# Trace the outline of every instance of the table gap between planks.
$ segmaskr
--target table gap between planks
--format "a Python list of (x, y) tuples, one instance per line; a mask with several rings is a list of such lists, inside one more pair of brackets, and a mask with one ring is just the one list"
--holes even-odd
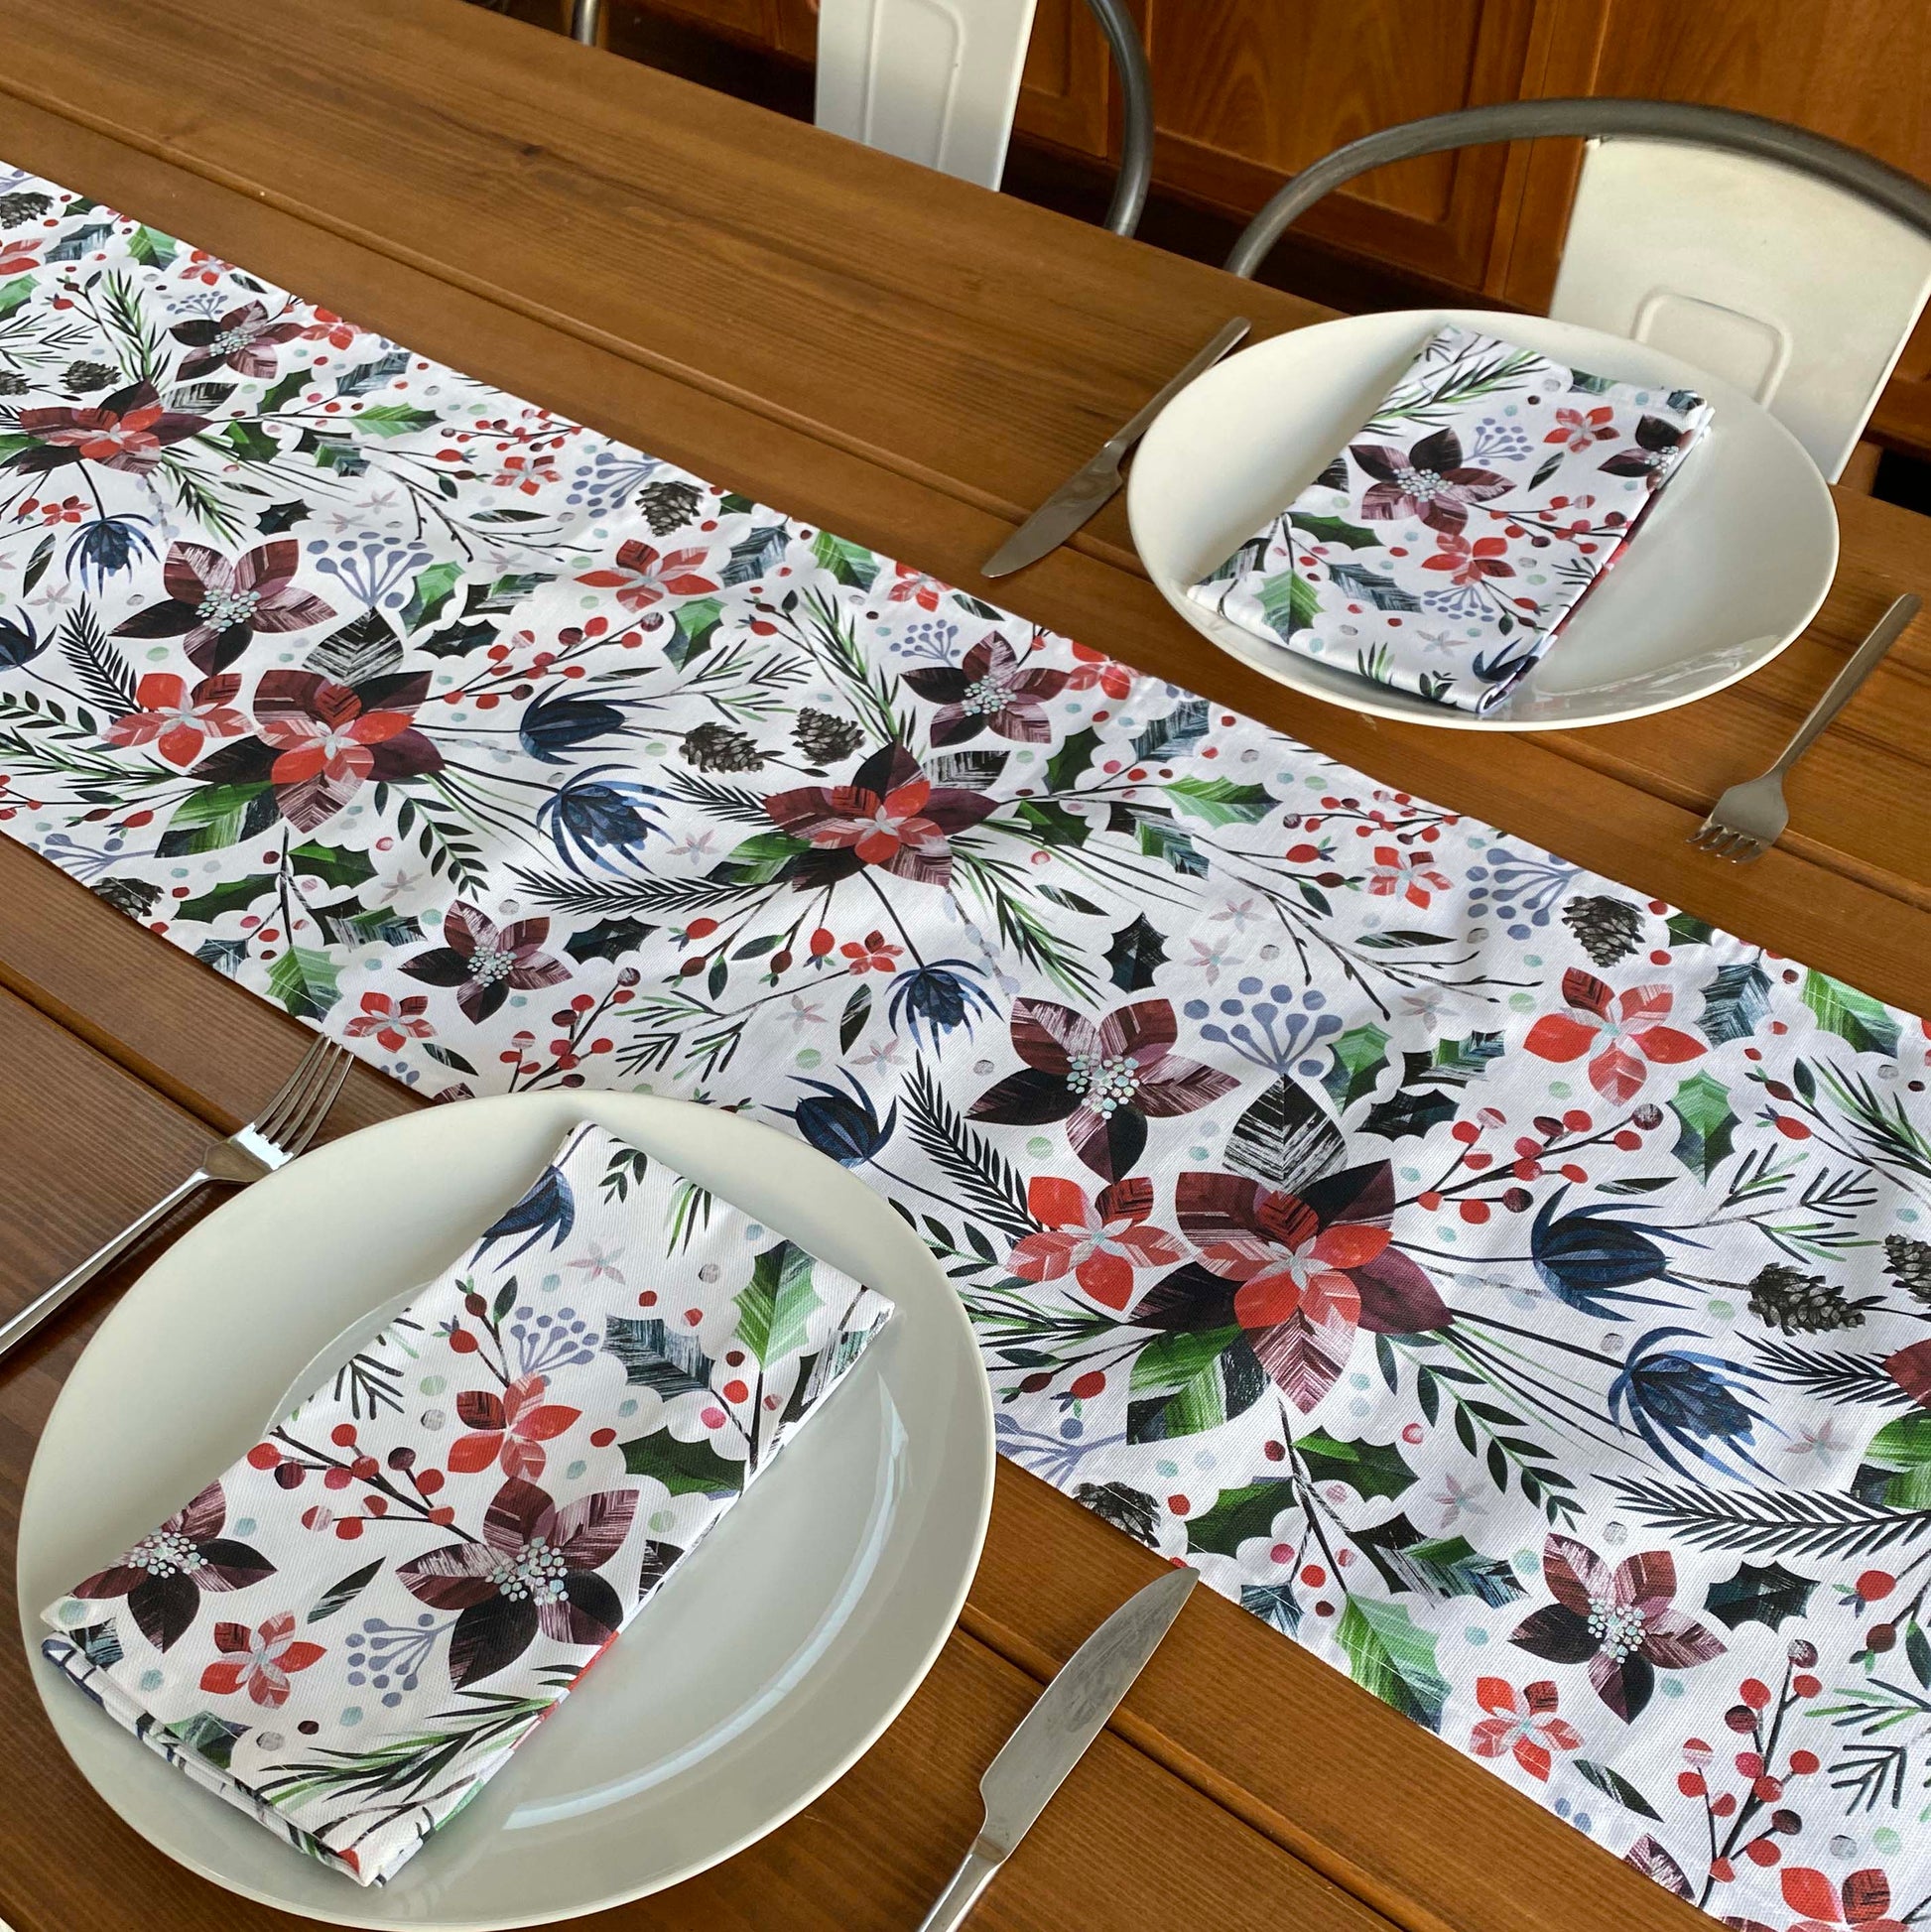
[[(1663, 717), (1587, 733), (1493, 739), (1394, 725), (1316, 706), (1219, 657), (1169, 610), (1138, 570), (1117, 504), (1068, 549), (994, 590), (974, 564), (1231, 312), (1269, 333), (1325, 319), (1313, 306), (944, 179), (451, 0), (11, 0), (0, 34), (0, 155), (269, 276), (416, 348), (810, 520), (814, 519), (1291, 732), (1381, 779), (1469, 812), (1906, 1006), (1922, 1006), (1931, 887), (1931, 625), (1908, 637), (1792, 782), (1797, 832), (1753, 868), (1721, 867), (1682, 844), (1709, 797), (1766, 761), (1890, 595), (1931, 580), (1931, 524), (1869, 498), (1840, 497), (1845, 561), (1818, 624), (1747, 685)], [(1694, 1925), (1688, 1909), (1230, 1605), (1197, 1598), (1112, 1729), (979, 1910), (990, 1926), (1309, 1923), (1535, 1932)], [(0, 1308), (12, 1308), (75, 1261), (190, 1164), (203, 1132), (245, 1119), (301, 1047), (300, 1029), (11, 843), (0, 842)], [(873, 1754), (796, 1822), (722, 1868), (607, 1923), (725, 1926), (909, 1925), (976, 1823), (975, 1777), (1034, 1688), (1158, 1561), (1043, 1484), (1002, 1464), (988, 1546), (962, 1624), (929, 1684)], [(294, 1921), (211, 1893), (112, 1823), (58, 1750), (10, 1645), (0, 1910), (25, 1932), (57, 1927)], [(100, 1308), (138, 1263), (0, 1378), (0, 1490), (8, 1548), (37, 1430)], [(360, 1069), (332, 1124), (347, 1129), (419, 1102)]]

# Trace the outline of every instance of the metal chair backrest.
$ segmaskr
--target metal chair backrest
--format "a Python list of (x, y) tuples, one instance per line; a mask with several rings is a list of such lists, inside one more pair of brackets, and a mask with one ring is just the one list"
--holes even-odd
[(1742, 387), (1791, 430), (1829, 479), (1840, 474), (1931, 291), (1931, 188), (1854, 148), (1778, 121), (1708, 106), (1625, 98), (1517, 101), (1460, 111), (1388, 128), (1339, 149), (1289, 182), (1243, 232), (1225, 266), (1250, 277), (1282, 231), (1334, 187), (1388, 162), (1477, 144), (1555, 135), (1584, 137), (1588, 143), (1550, 315), (1654, 344)]
[[(818, 126), (994, 190), (1002, 177), (1037, 0), (820, 0), (816, 105)], [(1137, 225), (1151, 176), (1153, 133), (1150, 80), (1138, 33), (1121, 0), (1086, 0), (1108, 41), (1124, 100), (1121, 164), (1105, 225), (1129, 236)]]

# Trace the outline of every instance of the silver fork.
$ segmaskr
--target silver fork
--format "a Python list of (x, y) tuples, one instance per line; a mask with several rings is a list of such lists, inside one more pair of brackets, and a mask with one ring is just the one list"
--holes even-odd
[(1782, 778), (1834, 718), (1921, 608), (1919, 596), (1908, 592), (1895, 599), (1836, 677), (1774, 764), (1760, 777), (1729, 787), (1688, 841), (1711, 854), (1741, 863), (1755, 859), (1782, 835), (1790, 818), (1782, 789)]
[(255, 1118), (227, 1139), (208, 1145), (195, 1171), (63, 1279), (0, 1326), (0, 1360), (176, 1208), (206, 1184), (245, 1187), (288, 1163), (307, 1149), (335, 1101), (354, 1062), (344, 1048), (318, 1038), (288, 1080)]

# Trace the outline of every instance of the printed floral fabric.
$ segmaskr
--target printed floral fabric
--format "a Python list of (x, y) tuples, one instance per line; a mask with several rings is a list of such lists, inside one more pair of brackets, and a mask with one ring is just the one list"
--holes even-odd
[(1692, 391), (1657, 392), (1572, 369), (1498, 339), (1449, 325), (1432, 338), (1352, 441), (1287, 508), (1272, 518), (1189, 595), (1267, 642), (1449, 707), (1485, 712), (1499, 706), (1529, 672), (1599, 575), (1613, 562), (1710, 419), (1710, 406)]
[[(1931, 1885), (1931, 1042), (1921, 1021), (1550, 853), (1333, 763), (1276, 732), (862, 549), (452, 373), (44, 183), (0, 181), (16, 279), (0, 283), (10, 417), (0, 442), (0, 811), (6, 829), (160, 935), (431, 1095), (588, 1084), (696, 1095), (789, 1127), (884, 1192), (931, 1242), (976, 1324), (1007, 1454), (1213, 1585), (1645, 1872), (1720, 1916), (1773, 1927), (1922, 1914)], [(223, 338), (258, 370), (184, 374)]]
[(44, 1653), (122, 1725), (195, 1779), (298, 1847), (366, 1884), (384, 1881), (489, 1779), (843, 1377), (891, 1313), (885, 1300), (593, 1125), (580, 1125), (519, 1202), (350, 1361), (158, 1528), (49, 1609)]

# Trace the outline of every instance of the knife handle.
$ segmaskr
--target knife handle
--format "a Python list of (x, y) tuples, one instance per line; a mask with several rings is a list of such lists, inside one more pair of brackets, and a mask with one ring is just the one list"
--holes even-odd
[(962, 1924), (1000, 1867), (1004, 1853), (982, 1834), (918, 1928), (918, 1932), (952, 1932)]

